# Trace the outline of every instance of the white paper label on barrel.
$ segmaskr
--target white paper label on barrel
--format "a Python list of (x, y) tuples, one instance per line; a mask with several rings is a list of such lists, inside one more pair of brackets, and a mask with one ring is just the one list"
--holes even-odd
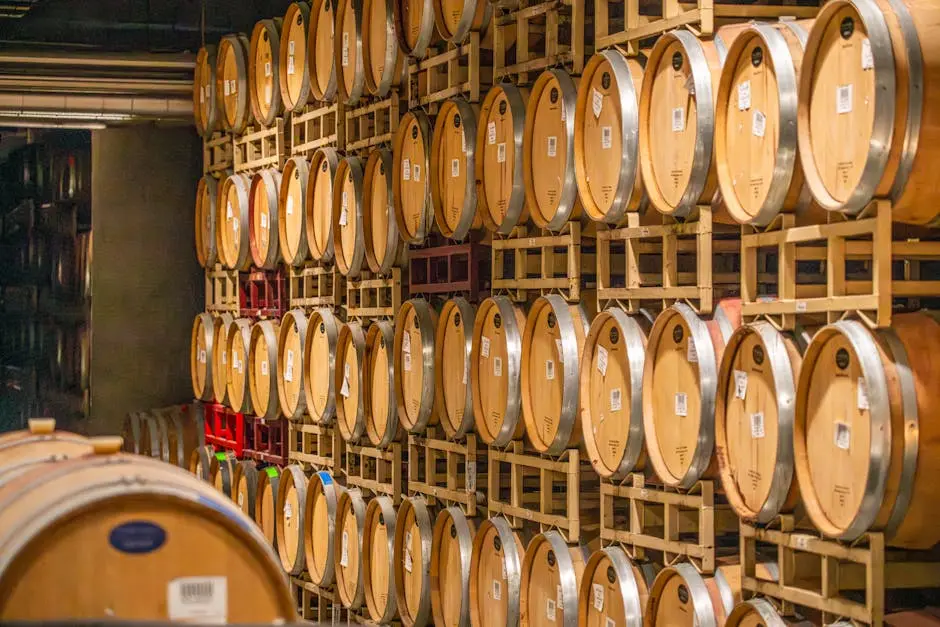
[(264, 73), (265, 77), (270, 77), (271, 75), (271, 65), (270, 61), (266, 62), (265, 61), (264, 69)]
[(289, 195), (286, 200), (286, 215), (289, 216), (293, 215), (294, 201), (293, 196)]
[(342, 67), (347, 67), (349, 63), (349, 33), (344, 31), (342, 35), (341, 58), (341, 63)]
[(207, 90), (207, 86), (201, 86), (199, 89), (199, 94), (200, 104), (204, 104), (206, 95)]
[(460, 168), (459, 159), (453, 158), (451, 164), (451, 178), (455, 178), (459, 176)]
[(467, 461), (466, 464), (466, 490), (468, 493), (472, 493), (476, 491), (476, 462)]
[(567, 120), (567, 110), (563, 102), (560, 108), (560, 118), (563, 123)]
[(622, 394), (620, 388), (613, 388), (610, 393), (610, 412), (616, 412), (622, 410)]
[(341, 198), (341, 206), (343, 210), (348, 209), (348, 192), (344, 190), (342, 193)]
[(410, 372), (412, 368), (411, 359), (411, 353), (403, 353), (403, 367), (405, 372)]
[(680, 132), (684, 131), (685, 127), (684, 110), (682, 107), (677, 107), (672, 110), (672, 132)]
[(766, 117), (760, 110), (756, 110), (753, 112), (752, 125), (752, 134), (757, 137), (763, 138), (765, 136), (766, 128)]
[(348, 213), (346, 208), (342, 208), (339, 220), (339, 226), (346, 226), (348, 221)]
[(616, 627), (616, 622), (610, 617), (606, 617), (605, 623), (605, 627)]
[(602, 585), (594, 583), (592, 584), (593, 598), (593, 606), (596, 611), (601, 612), (603, 611), (604, 603), (604, 588)]
[(556, 338), (554, 341), (556, 349), (556, 353), (559, 357), (560, 360), (563, 359), (563, 345), (560, 338)]
[(407, 572), (411, 573), (413, 569), (413, 559), (411, 555), (411, 551), (410, 546), (404, 551), (404, 567)]
[(226, 207), (226, 216), (228, 220), (232, 219), (234, 215), (233, 208), (231, 202), (232, 201), (228, 201)]
[(344, 366), (344, 376), (343, 381), (340, 392), (343, 397), (348, 398), (350, 395), (349, 376), (350, 378), (350, 366), (347, 362)]
[(407, 159), (403, 159), (402, 166), (402, 177), (404, 181), (411, 181), (411, 167), (410, 160), (406, 158)]
[(751, 108), (751, 84), (749, 80), (740, 83), (737, 88), (738, 109), (741, 111), (745, 111)]
[(698, 361), (697, 349), (696, 348), (695, 343), (692, 338), (689, 338), (687, 350), (687, 361), (691, 363), (697, 363)]
[(863, 70), (872, 70), (874, 67), (874, 61), (870, 39), (866, 38), (862, 40), (861, 49), (861, 65)]
[(465, 355), (464, 361), (464, 365), (462, 378), (462, 382), (465, 386), (469, 381), (469, 373), (470, 369), (469, 360), (469, 355)]
[(760, 439), (765, 437), (764, 416), (762, 412), (757, 412), (750, 415), (751, 436), (755, 439)]
[(235, 79), (231, 79), (230, 83), (231, 85), (230, 90), (232, 95), (235, 95), (237, 91), (237, 83)]
[(487, 134), (488, 144), (492, 145), (496, 143), (496, 127), (495, 122), (489, 122), (487, 126)]
[(550, 360), (546, 360), (545, 366), (546, 376), (545, 374), (547, 380), (554, 380), (555, 376), (555, 364), (553, 360), (549, 359)]
[(597, 370), (603, 375), (601, 376), (606, 376), (606, 373), (608, 365), (608, 353), (607, 349), (602, 346), (598, 346), (596, 351), (597, 359)]
[(416, 182), (420, 182), (421, 178), (421, 169), (420, 164), (415, 163), (413, 167), (413, 173), (414, 181)]
[(461, 137), (461, 149), (463, 153), (466, 153), (467, 151), (466, 134), (462, 131), (460, 135)]
[(293, 515), (291, 504), (288, 502), (284, 504), (283, 513), (285, 520), (289, 522)]
[(266, 361), (262, 361), (261, 364), (261, 369), (262, 375), (268, 375), (268, 362)]
[(595, 118), (598, 118), (602, 110), (603, 104), (603, 95), (596, 88), (592, 88), (592, 110), (594, 114)]
[(230, 82), (227, 80), (223, 80), (223, 91), (225, 96), (229, 96), (231, 95), (231, 91)]
[(681, 417), (687, 417), (687, 407), (688, 399), (687, 394), (682, 392), (675, 393), (675, 415)]
[(504, 163), (506, 160), (506, 143), (504, 142), (497, 145), (497, 163)]
[(859, 410), (869, 410), (870, 408), (869, 400), (867, 392), (867, 386), (864, 377), (859, 377), (857, 385), (857, 406)]
[(343, 567), (348, 567), (348, 532), (344, 529), (341, 535), (341, 552), (340, 565)]
[(834, 443), (840, 449), (845, 450), (849, 450), (850, 446), (850, 440), (851, 434), (849, 425), (845, 423), (836, 421), (835, 426)]
[(498, 377), (502, 377), (502, 359), (498, 356), (494, 358), (493, 366), (494, 376)]
[(285, 380), (291, 383), (294, 361), (294, 352), (288, 348), (286, 356), (286, 365)]
[(204, 350), (200, 350), (198, 354), (198, 361), (201, 363), (206, 363), (206, 351)]
[(602, 126), (601, 129), (601, 148), (606, 150), (611, 148), (612, 144), (612, 126)]
[(481, 356), (484, 358), (488, 358), (490, 354), (490, 341), (488, 337), (484, 336), (481, 339)]
[(295, 72), (294, 56), (291, 53), (288, 57), (287, 66), (287, 75), (293, 75)]
[(557, 153), (557, 136), (549, 136), (547, 139), (547, 156), (551, 158), (556, 157)]
[(264, 96), (264, 100), (266, 104), (270, 104), (272, 97), (272, 85), (268, 83), (265, 87)]
[(224, 365), (228, 364), (227, 363), (227, 353), (223, 350), (221, 353), (221, 363)]
[(295, 42), (292, 40), (288, 40), (288, 51), (289, 55), (294, 55), (295, 53)]
[(741, 399), (745, 399), (748, 385), (748, 376), (747, 372), (735, 369), (733, 372), (735, 388), (735, 397)]
[(560, 584), (556, 586), (556, 604), (558, 610), (564, 610), (564, 601), (563, 597), (562, 588)]
[(267, 214), (261, 212), (260, 216), (260, 220), (261, 228), (263, 229), (267, 229), (268, 225)]
[(238, 501), (237, 501), (240, 508), (244, 508), (244, 503), (245, 497), (244, 493), (240, 492), (238, 494)]
[(225, 624), (228, 620), (227, 577), (183, 577), (171, 580), (167, 586), (167, 618), (171, 621), (182, 621), (199, 624)]
[(405, 353), (411, 353), (411, 334), (407, 332), (403, 334), (402, 345), (402, 351)]
[(493, 578), (492, 585), (492, 595), (493, 599), (498, 601), (501, 600), (501, 582)]
[(554, 599), (547, 599), (546, 604), (546, 616), (548, 620), (555, 621), (556, 619), (556, 603)]
[(836, 110), (837, 114), (843, 114), (850, 113), (853, 109), (853, 96), (854, 86), (851, 84), (836, 87)]

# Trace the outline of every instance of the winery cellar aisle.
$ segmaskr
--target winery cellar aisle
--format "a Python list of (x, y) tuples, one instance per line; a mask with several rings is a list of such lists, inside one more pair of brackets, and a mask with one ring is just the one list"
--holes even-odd
[(292, 2), (107, 2), (84, 13), (59, 0), (18, 0), (0, 8), (0, 33), (14, 51), (0, 50), (0, 140), (4, 394), (0, 399), (0, 620), (91, 620), (465, 627), (940, 627), (940, 491), (940, 405), (940, 190), (934, 141), (940, 134), (940, 4), (929, 0), (319, 0)]

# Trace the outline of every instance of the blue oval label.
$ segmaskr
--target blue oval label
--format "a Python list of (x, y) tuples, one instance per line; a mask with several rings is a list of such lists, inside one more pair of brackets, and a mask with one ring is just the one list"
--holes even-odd
[(125, 553), (134, 554), (143, 554), (152, 552), (162, 547), (166, 540), (166, 531), (158, 525), (147, 521), (131, 521), (115, 527), (111, 530), (109, 540), (111, 545), (116, 549)]

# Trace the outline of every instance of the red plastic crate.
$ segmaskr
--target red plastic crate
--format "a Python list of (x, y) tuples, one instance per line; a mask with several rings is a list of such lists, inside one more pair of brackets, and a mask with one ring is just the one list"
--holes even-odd
[(206, 443), (222, 449), (232, 451), (238, 458), (242, 457), (245, 446), (245, 417), (243, 413), (236, 412), (221, 404), (211, 403), (203, 403), (205, 438)]
[(244, 452), (244, 456), (259, 461), (283, 466), (287, 464), (288, 455), (287, 450), (287, 430), (286, 419), (267, 420), (246, 415), (245, 426), (246, 438)]

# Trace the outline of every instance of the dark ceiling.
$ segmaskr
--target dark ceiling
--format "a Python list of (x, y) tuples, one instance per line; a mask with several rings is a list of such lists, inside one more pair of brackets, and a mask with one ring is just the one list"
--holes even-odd
[(112, 51), (164, 52), (197, 50), (203, 42), (203, 29), (206, 42), (214, 43), (224, 34), (235, 31), (250, 32), (257, 19), (283, 15), (290, 1), (284, 0), (0, 0), (0, 47), (9, 48), (40, 47), (62, 51), (80, 49)]

